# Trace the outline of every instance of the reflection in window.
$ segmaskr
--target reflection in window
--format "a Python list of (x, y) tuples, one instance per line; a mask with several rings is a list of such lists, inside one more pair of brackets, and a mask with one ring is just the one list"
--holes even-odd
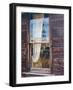
[(30, 22), (30, 38), (31, 48), (30, 46), (31, 50), (31, 55), (32, 63), (32, 67), (37, 68), (48, 68), (49, 66), (49, 62), (50, 56), (49, 58), (50, 54), (50, 49), (48, 44), (45, 43), (49, 43), (49, 17), (47, 17), (45, 18), (31, 19)]
[(34, 19), (30, 20), (30, 42), (33, 42), (31, 41), (36, 42), (37, 42), (41, 41), (39, 42), (44, 41), (49, 41), (49, 18), (41, 18), (39, 19)]
[[(48, 44), (33, 44), (32, 42), (31, 47), (31, 52), (33, 52), (31, 56), (33, 62), (32, 65), (34, 68), (49, 68), (50, 54), (50, 49)], [(37, 49), (37, 47), (38, 47), (38, 48)], [(35, 48), (36, 48), (36, 49), (35, 50)]]

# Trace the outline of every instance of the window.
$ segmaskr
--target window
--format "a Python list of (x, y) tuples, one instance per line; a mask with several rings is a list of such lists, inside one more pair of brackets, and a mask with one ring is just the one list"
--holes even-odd
[(43, 42), (41, 41), (49, 42), (49, 16), (48, 18), (44, 18), (36, 19), (31, 19), (30, 22), (30, 42)]
[(30, 20), (30, 58), (32, 63), (31, 64), (31, 68), (50, 68), (51, 63), (50, 52), (50, 44), (49, 29), (49, 17), (42, 17), (40, 18), (35, 18)]

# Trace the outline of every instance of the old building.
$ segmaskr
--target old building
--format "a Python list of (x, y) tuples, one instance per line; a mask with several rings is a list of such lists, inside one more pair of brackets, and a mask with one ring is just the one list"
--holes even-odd
[(21, 28), (22, 40), (22, 51), (21, 49), (22, 53), (22, 76), (30, 76), (34, 75), (32, 76), (41, 75), (64, 75), (64, 15), (62, 14), (48, 14), (32, 13), (22, 13), (22, 18), (21, 22), (22, 24)]

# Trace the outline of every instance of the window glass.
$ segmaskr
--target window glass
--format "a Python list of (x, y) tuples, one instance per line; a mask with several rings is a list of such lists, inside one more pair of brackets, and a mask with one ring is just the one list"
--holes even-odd
[(30, 22), (30, 42), (38, 42), (47, 41), (48, 43), (49, 39), (49, 17), (46, 18), (35, 19), (31, 19)]

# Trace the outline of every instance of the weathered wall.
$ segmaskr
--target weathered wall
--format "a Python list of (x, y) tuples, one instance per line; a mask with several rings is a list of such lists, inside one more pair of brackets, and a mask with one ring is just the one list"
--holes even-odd
[(59, 14), (61, 15), (56, 14), (58, 15), (50, 15), (50, 30), (51, 34), (52, 46), (52, 73), (58, 75), (63, 75), (64, 73), (64, 15)]
[(22, 37), (21, 35), (22, 40), (21, 44), (22, 42), (22, 54), (21, 52), (22, 60), (22, 72), (29, 71), (30, 70), (30, 66), (28, 65), (30, 65), (29, 60), (29, 43), (28, 45), (29, 37), (29, 32), (28, 34), (29, 30), (28, 32), (29, 28), (29, 16), (28, 18), (27, 14), (22, 14), (22, 22), (21, 20), (22, 24), (21, 28), (22, 26), (21, 31)]

